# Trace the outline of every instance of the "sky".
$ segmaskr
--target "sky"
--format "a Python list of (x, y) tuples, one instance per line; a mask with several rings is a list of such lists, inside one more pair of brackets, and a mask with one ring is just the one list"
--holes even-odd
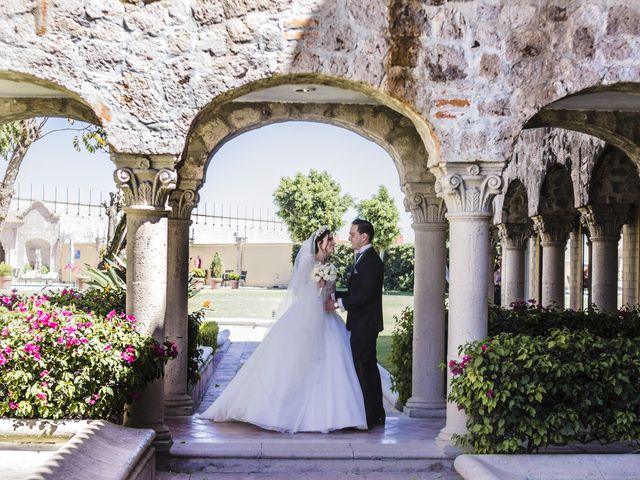
[[(205, 201), (210, 207), (224, 205), (225, 210), (258, 211), (274, 213), (273, 194), (282, 176), (293, 177), (297, 172), (308, 173), (310, 169), (325, 170), (341, 185), (343, 193), (348, 193), (358, 201), (376, 194), (379, 185), (385, 185), (394, 199), (400, 214), (400, 228), (405, 242), (413, 242), (410, 216), (404, 210), (398, 174), (390, 156), (378, 145), (346, 129), (314, 122), (286, 122), (266, 126), (243, 134), (226, 143), (211, 160), (204, 185), (200, 192), (202, 206)], [(28, 196), (32, 188), (34, 197), (41, 197), (44, 184), (46, 198), (53, 198), (54, 185), (58, 185), (58, 199), (64, 199), (68, 187), (70, 199), (77, 200), (79, 188), (82, 201), (88, 200), (88, 190), (92, 189), (92, 202), (98, 202), (100, 190), (105, 200), (115, 188), (113, 177), (114, 167), (106, 153), (76, 152), (72, 145), (72, 139), (78, 133), (71, 131), (54, 131), (31, 146), (18, 175), (21, 197)], [(67, 120), (51, 118), (46, 125), (47, 131), (81, 126), (78, 122), (71, 126)], [(345, 225), (338, 234), (345, 240), (349, 223), (355, 216), (355, 210), (351, 209), (344, 216)]]

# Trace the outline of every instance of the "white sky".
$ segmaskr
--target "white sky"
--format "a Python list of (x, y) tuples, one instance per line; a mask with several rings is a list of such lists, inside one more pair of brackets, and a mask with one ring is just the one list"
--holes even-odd
[[(211, 161), (204, 186), (201, 191), (201, 213), (206, 200), (210, 212), (214, 202), (219, 209), (222, 203), (226, 211), (231, 205), (233, 212), (237, 208), (274, 213), (273, 194), (282, 176), (292, 176), (299, 172), (308, 173), (310, 169), (325, 170), (341, 185), (343, 191), (360, 200), (376, 194), (379, 184), (385, 184), (395, 200), (401, 217), (400, 225), (405, 241), (413, 242), (410, 216), (404, 210), (397, 171), (389, 155), (380, 146), (345, 129), (324, 124), (308, 122), (286, 122), (268, 126), (242, 134), (224, 145)], [(65, 199), (68, 186), (70, 199), (76, 201), (80, 188), (82, 201), (88, 200), (88, 190), (92, 189), (92, 202), (98, 202), (100, 190), (106, 200), (108, 191), (114, 191), (113, 172), (114, 168), (107, 155), (75, 151), (72, 145), (73, 132), (53, 132), (37, 142), (30, 148), (18, 176), (22, 197), (28, 196), (32, 185), (34, 196), (40, 198), (44, 184), (47, 198), (53, 197), (54, 185), (58, 185), (58, 199)], [(66, 119), (49, 119), (46, 130), (69, 127)], [(349, 210), (345, 216), (345, 226), (339, 235), (345, 239), (349, 221), (355, 217), (355, 210)]]

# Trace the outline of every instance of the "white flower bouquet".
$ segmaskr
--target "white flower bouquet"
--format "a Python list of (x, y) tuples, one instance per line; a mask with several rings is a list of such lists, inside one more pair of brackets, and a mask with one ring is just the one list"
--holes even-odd
[[(325, 264), (319, 264), (315, 265), (312, 271), (312, 279), (316, 282), (334, 282), (337, 277), (337, 268), (332, 264), (329, 263)], [(318, 296), (320, 296), (323, 290), (324, 284), (318, 291)]]

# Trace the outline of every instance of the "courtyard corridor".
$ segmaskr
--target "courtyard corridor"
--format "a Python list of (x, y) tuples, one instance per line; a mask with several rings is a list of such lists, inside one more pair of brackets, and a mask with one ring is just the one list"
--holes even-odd
[[(384, 427), (380, 426), (370, 431), (343, 430), (325, 434), (307, 433), (285, 434), (263, 430), (252, 425), (237, 423), (217, 423), (194, 416), (168, 418), (167, 423), (174, 442), (169, 454), (159, 457), (157, 476), (158, 480), (259, 479), (299, 479), (450, 480), (461, 478), (452, 469), (453, 458), (444, 458), (435, 444), (435, 438), (444, 424), (444, 419), (420, 419), (407, 417), (387, 404), (387, 421)], [(233, 342), (216, 354), (214, 376), (198, 410), (200, 414), (215, 400), (259, 343), (250, 341)]]

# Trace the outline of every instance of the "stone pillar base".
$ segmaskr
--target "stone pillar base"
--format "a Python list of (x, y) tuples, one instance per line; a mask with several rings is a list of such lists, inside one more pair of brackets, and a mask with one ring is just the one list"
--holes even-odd
[(152, 444), (156, 451), (157, 452), (168, 452), (173, 442), (171, 436), (170, 432), (167, 426), (163, 424), (151, 425), (156, 434)]
[(458, 457), (456, 456), (460, 455), (466, 452), (465, 451), (453, 443), (452, 436), (455, 434), (459, 434), (461, 435), (467, 433), (464, 431), (454, 431), (449, 429), (445, 426), (439, 433), (435, 440), (436, 446), (441, 450), (444, 455)]
[(403, 412), (408, 416), (414, 418), (442, 418), (446, 417), (446, 404), (444, 400), (440, 402), (427, 401), (423, 399), (411, 397), (404, 407)]
[(188, 416), (193, 414), (193, 402), (191, 397), (186, 394), (170, 394), (165, 396), (164, 403), (164, 412), (165, 416), (173, 417), (176, 416)]

